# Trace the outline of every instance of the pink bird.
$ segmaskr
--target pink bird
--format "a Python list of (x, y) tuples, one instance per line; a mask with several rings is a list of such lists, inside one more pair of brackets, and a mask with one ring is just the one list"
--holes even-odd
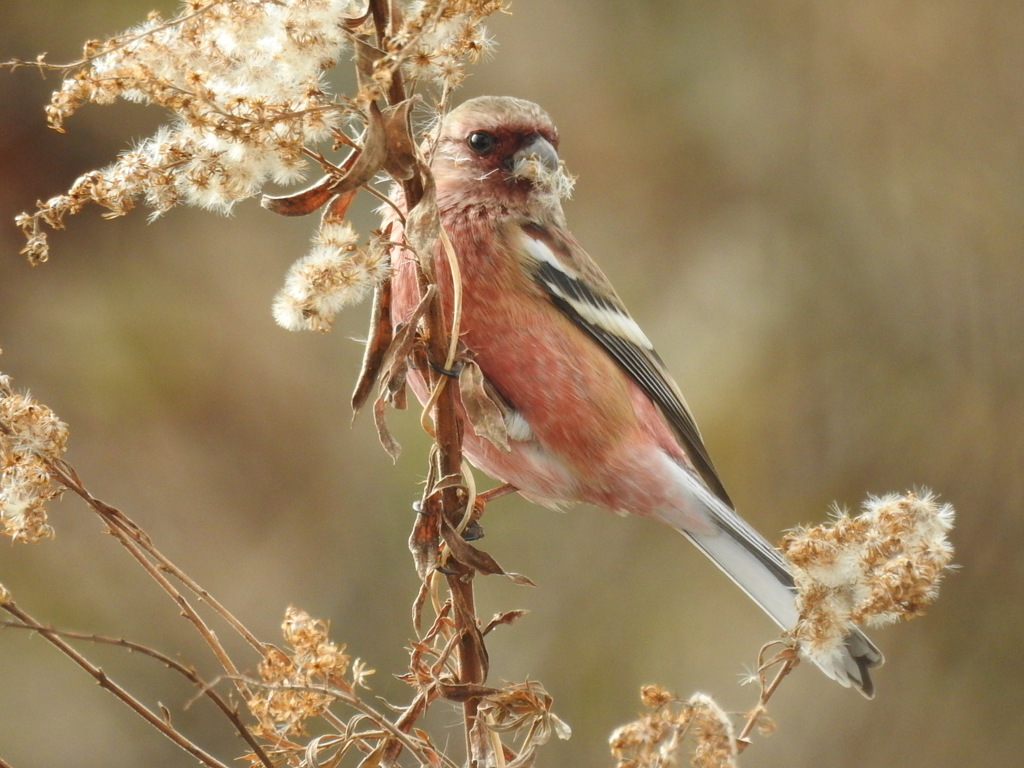
[[(535, 104), (507, 96), (470, 99), (442, 119), (430, 159), (442, 225), (457, 255), (462, 289), (459, 335), (468, 355), (482, 372), (490, 396), (502, 405), (508, 448), (466, 427), (463, 452), (474, 465), (534, 501), (553, 508), (584, 501), (614, 511), (656, 519), (684, 534), (783, 629), (792, 629), (798, 620), (792, 576), (776, 549), (735, 512), (684, 399), (646, 335), (630, 315), (605, 275), (569, 232), (552, 179), (559, 179), (558, 134), (549, 116)], [(828, 676), (871, 697), (874, 692), (868, 669), (882, 664), (882, 654), (860, 630), (853, 630), (831, 659), (814, 659)], [(406, 322), (420, 298), (413, 255), (408, 250), (394, 249), (393, 258), (393, 321)], [(441, 242), (433, 251), (441, 299), (449, 318), (453, 304), (452, 272)], [(422, 403), (429, 392), (421, 373), (411, 369), (409, 382)], [(392, 217), (392, 240), (401, 241), (400, 223)]]

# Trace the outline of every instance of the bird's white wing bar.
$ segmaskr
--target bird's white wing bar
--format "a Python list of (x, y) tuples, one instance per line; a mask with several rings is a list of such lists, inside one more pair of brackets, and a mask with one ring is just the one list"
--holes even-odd
[(721, 500), (731, 507), (731, 501), (712, 463), (695, 422), (680, 393), (650, 341), (613, 292), (597, 293), (588, 282), (545, 242), (524, 231), (523, 238), (525, 250), (536, 261), (532, 274), (535, 280), (549, 295), (553, 303), (599, 344), (634, 380), (662, 410), (701, 477)]

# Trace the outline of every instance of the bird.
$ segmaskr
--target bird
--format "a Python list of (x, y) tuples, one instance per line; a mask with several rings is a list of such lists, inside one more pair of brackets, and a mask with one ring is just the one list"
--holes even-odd
[[(565, 180), (557, 130), (547, 112), (530, 101), (504, 96), (481, 96), (466, 101), (441, 117), (423, 145), (433, 180), (440, 226), (454, 253), (461, 292), (458, 334), (463, 356), (480, 370), (488, 397), (501, 408), (505, 442), (465, 427), (462, 451), (471, 464), (530, 500), (556, 509), (583, 502), (617, 512), (656, 520), (685, 535), (785, 631), (799, 621), (793, 576), (779, 552), (736, 512), (682, 393), (664, 363), (607, 278), (567, 228), (557, 182)], [(825, 674), (871, 699), (874, 689), (869, 670), (883, 663), (881, 651), (856, 627), (829, 658), (812, 657)], [(396, 328), (408, 323), (421, 297), (416, 258), (409, 245), (397, 245), (391, 253), (392, 321)], [(440, 236), (428, 248), (446, 318), (456, 302), (450, 251)], [(391, 242), (402, 243), (405, 202), (397, 187), (387, 219)], [(429, 399), (426, 370), (413, 364), (407, 380), (421, 403)], [(440, 370), (445, 361), (429, 361)]]

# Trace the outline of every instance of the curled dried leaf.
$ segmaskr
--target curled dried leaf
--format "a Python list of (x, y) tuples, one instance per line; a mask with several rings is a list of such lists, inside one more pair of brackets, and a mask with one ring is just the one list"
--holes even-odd
[(296, 193), (282, 196), (262, 195), (261, 200), (261, 206), (270, 211), (277, 214), (290, 217), (307, 215), (317, 210), (330, 200), (333, 194), (333, 187), (336, 182), (336, 176), (328, 174), (309, 187)]
[(382, 169), (387, 153), (387, 140), (383, 116), (377, 102), (370, 102), (366, 114), (367, 122), (362, 141), (362, 146), (348, 171), (336, 183), (333, 192), (342, 192), (358, 188), (369, 182)]
[(418, 95), (384, 109), (383, 115), (387, 145), (387, 156), (384, 162), (384, 169), (396, 180), (407, 180), (413, 176), (417, 162), (416, 145), (412, 135), (410, 116), (411, 109), (419, 100)]
[(359, 189), (352, 189), (334, 195), (328, 202), (321, 219), (321, 228), (326, 224), (340, 222), (345, 219), (349, 207), (356, 195)]
[(490, 554), (470, 544), (444, 519), (441, 524), (441, 530), (442, 536), (449, 549), (451, 556), (455, 561), (484, 575), (499, 575), (504, 576), (516, 584), (522, 586), (537, 586), (529, 578), (519, 573), (509, 572), (502, 568)]
[(510, 625), (529, 612), (524, 609), (515, 609), (497, 614), (489, 621), (482, 631), (485, 636), (499, 626), (504, 625)]
[(382, 50), (369, 42), (364, 36), (353, 37), (355, 52), (354, 60), (357, 78), (357, 83), (359, 94), (369, 97), (374, 97), (379, 91), (379, 87), (374, 77), (378, 62), (386, 55)]
[(439, 239), (441, 230), (440, 217), (436, 201), (436, 189), (428, 168), (418, 159), (417, 166), (419, 175), (423, 182), (422, 196), (419, 201), (408, 213), (405, 224), (405, 236), (410, 248), (417, 257), (421, 268), (430, 281), (433, 277), (433, 256), (435, 245)]
[(508, 432), (505, 419), (507, 409), (500, 396), (488, 383), (478, 365), (471, 358), (462, 361), (458, 379), (460, 393), (467, 417), (475, 433), (502, 450), (509, 451)]
[(360, 148), (354, 149), (337, 168), (306, 189), (287, 195), (280, 196), (262, 195), (261, 207), (283, 216), (306, 216), (330, 202), (332, 209), (324, 216), (333, 219), (342, 219), (357, 190), (370, 181), (381, 170), (388, 155), (388, 139), (385, 129), (385, 121), (380, 109), (375, 102), (370, 102), (366, 114), (367, 121)]
[(368, 0), (366, 4), (365, 10), (348, 14), (344, 13), (340, 14), (347, 28), (351, 30), (359, 29), (367, 20), (370, 16), (372, 3)]
[(375, 290), (368, 337), (365, 347), (360, 373), (351, 400), (354, 416), (365, 403), (380, 373), (385, 355), (394, 337), (391, 316), (391, 284), (388, 279), (376, 286)]
[(436, 287), (430, 286), (406, 322), (396, 330), (381, 362), (380, 397), (395, 406), (400, 407), (397, 401), (398, 393), (403, 391), (411, 355), (417, 339), (419, 322), (425, 313), (436, 292)]
[(392, 459), (396, 462), (402, 451), (400, 443), (396, 440), (391, 432), (386, 420), (385, 413), (386, 403), (382, 396), (375, 401), (373, 408), (374, 424), (377, 431), (379, 441), (384, 449)]

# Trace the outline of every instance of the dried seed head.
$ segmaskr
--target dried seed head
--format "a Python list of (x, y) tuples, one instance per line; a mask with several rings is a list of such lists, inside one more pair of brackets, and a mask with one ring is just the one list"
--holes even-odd
[(199, 0), (184, 5), (179, 15), (167, 20), (153, 13), (145, 23), (109, 40), (87, 44), (82, 65), (72, 69), (46, 110), (51, 126), (63, 131), (64, 122), (86, 103), (111, 103), (118, 98), (165, 107), (175, 118), (111, 165), (83, 176), (67, 194), (40, 204), (36, 212), (18, 217), (28, 242), (24, 250), (34, 262), (46, 261), (49, 246), (40, 226), (59, 227), (65, 215), (76, 213), (90, 201), (108, 209), (112, 215), (123, 215), (141, 198), (156, 216), (181, 202), (223, 212), (229, 211), (235, 202), (257, 194), (266, 182), (291, 183), (302, 175), (305, 147), (330, 139), (341, 126), (349, 107), (329, 93), (323, 73), (338, 61), (348, 43), (343, 23), (363, 6), (358, 0), (282, 0), (273, 3), (244, 0)]
[(344, 652), (346, 647), (335, 644), (328, 638), (329, 626), (326, 622), (311, 617), (303, 611), (289, 606), (282, 626), (283, 634), (289, 650), (267, 647), (259, 668), (260, 676), (266, 686), (249, 700), (248, 706), (258, 721), (260, 729), (265, 736), (277, 738), (284, 735), (305, 733), (304, 723), (309, 719), (320, 716), (334, 700), (331, 689), (350, 692), (354, 684), (361, 684), (370, 671), (360, 666), (352, 685), (344, 680), (350, 665), (350, 657)]
[(919, 494), (893, 495), (866, 500), (861, 514), (854, 517), (837, 512), (830, 524), (794, 530), (783, 539), (782, 551), (793, 566), (801, 618), (794, 632), (803, 654), (813, 658), (827, 658), (839, 650), (851, 629), (858, 624), (877, 626), (921, 616), (925, 607), (937, 598), (939, 584), (952, 564), (953, 548), (947, 538), (955, 516), (951, 505), (938, 503), (935, 495), (926, 490)]
[(60, 458), (66, 449), (68, 432), (66, 424), (58, 419), (54, 413), (29, 395), (13, 392), (9, 376), (0, 374), (0, 525), (4, 534), (16, 541), (34, 542), (54, 535), (53, 529), (47, 524), (46, 503), (61, 494), (62, 489), (54, 484), (48, 463)]
[(710, 696), (699, 693), (684, 701), (677, 698), (660, 686), (645, 686), (640, 693), (645, 706), (654, 710), (615, 730), (609, 740), (611, 752), (618, 762), (616, 768), (668, 768), (679, 764), (679, 758), (689, 736), (691, 747), (691, 765), (701, 768), (735, 768), (737, 754), (734, 730), (730, 718)]
[(273, 306), (274, 317), (278, 324), (289, 330), (313, 330), (324, 332), (330, 329), (338, 312), (346, 306), (361, 301), (386, 274), (388, 263), (386, 250), (374, 244), (364, 250), (358, 246), (358, 237), (349, 224), (342, 222), (329, 222), (324, 224), (315, 236), (310, 251), (292, 265), (285, 278), (285, 284), (275, 299)]

